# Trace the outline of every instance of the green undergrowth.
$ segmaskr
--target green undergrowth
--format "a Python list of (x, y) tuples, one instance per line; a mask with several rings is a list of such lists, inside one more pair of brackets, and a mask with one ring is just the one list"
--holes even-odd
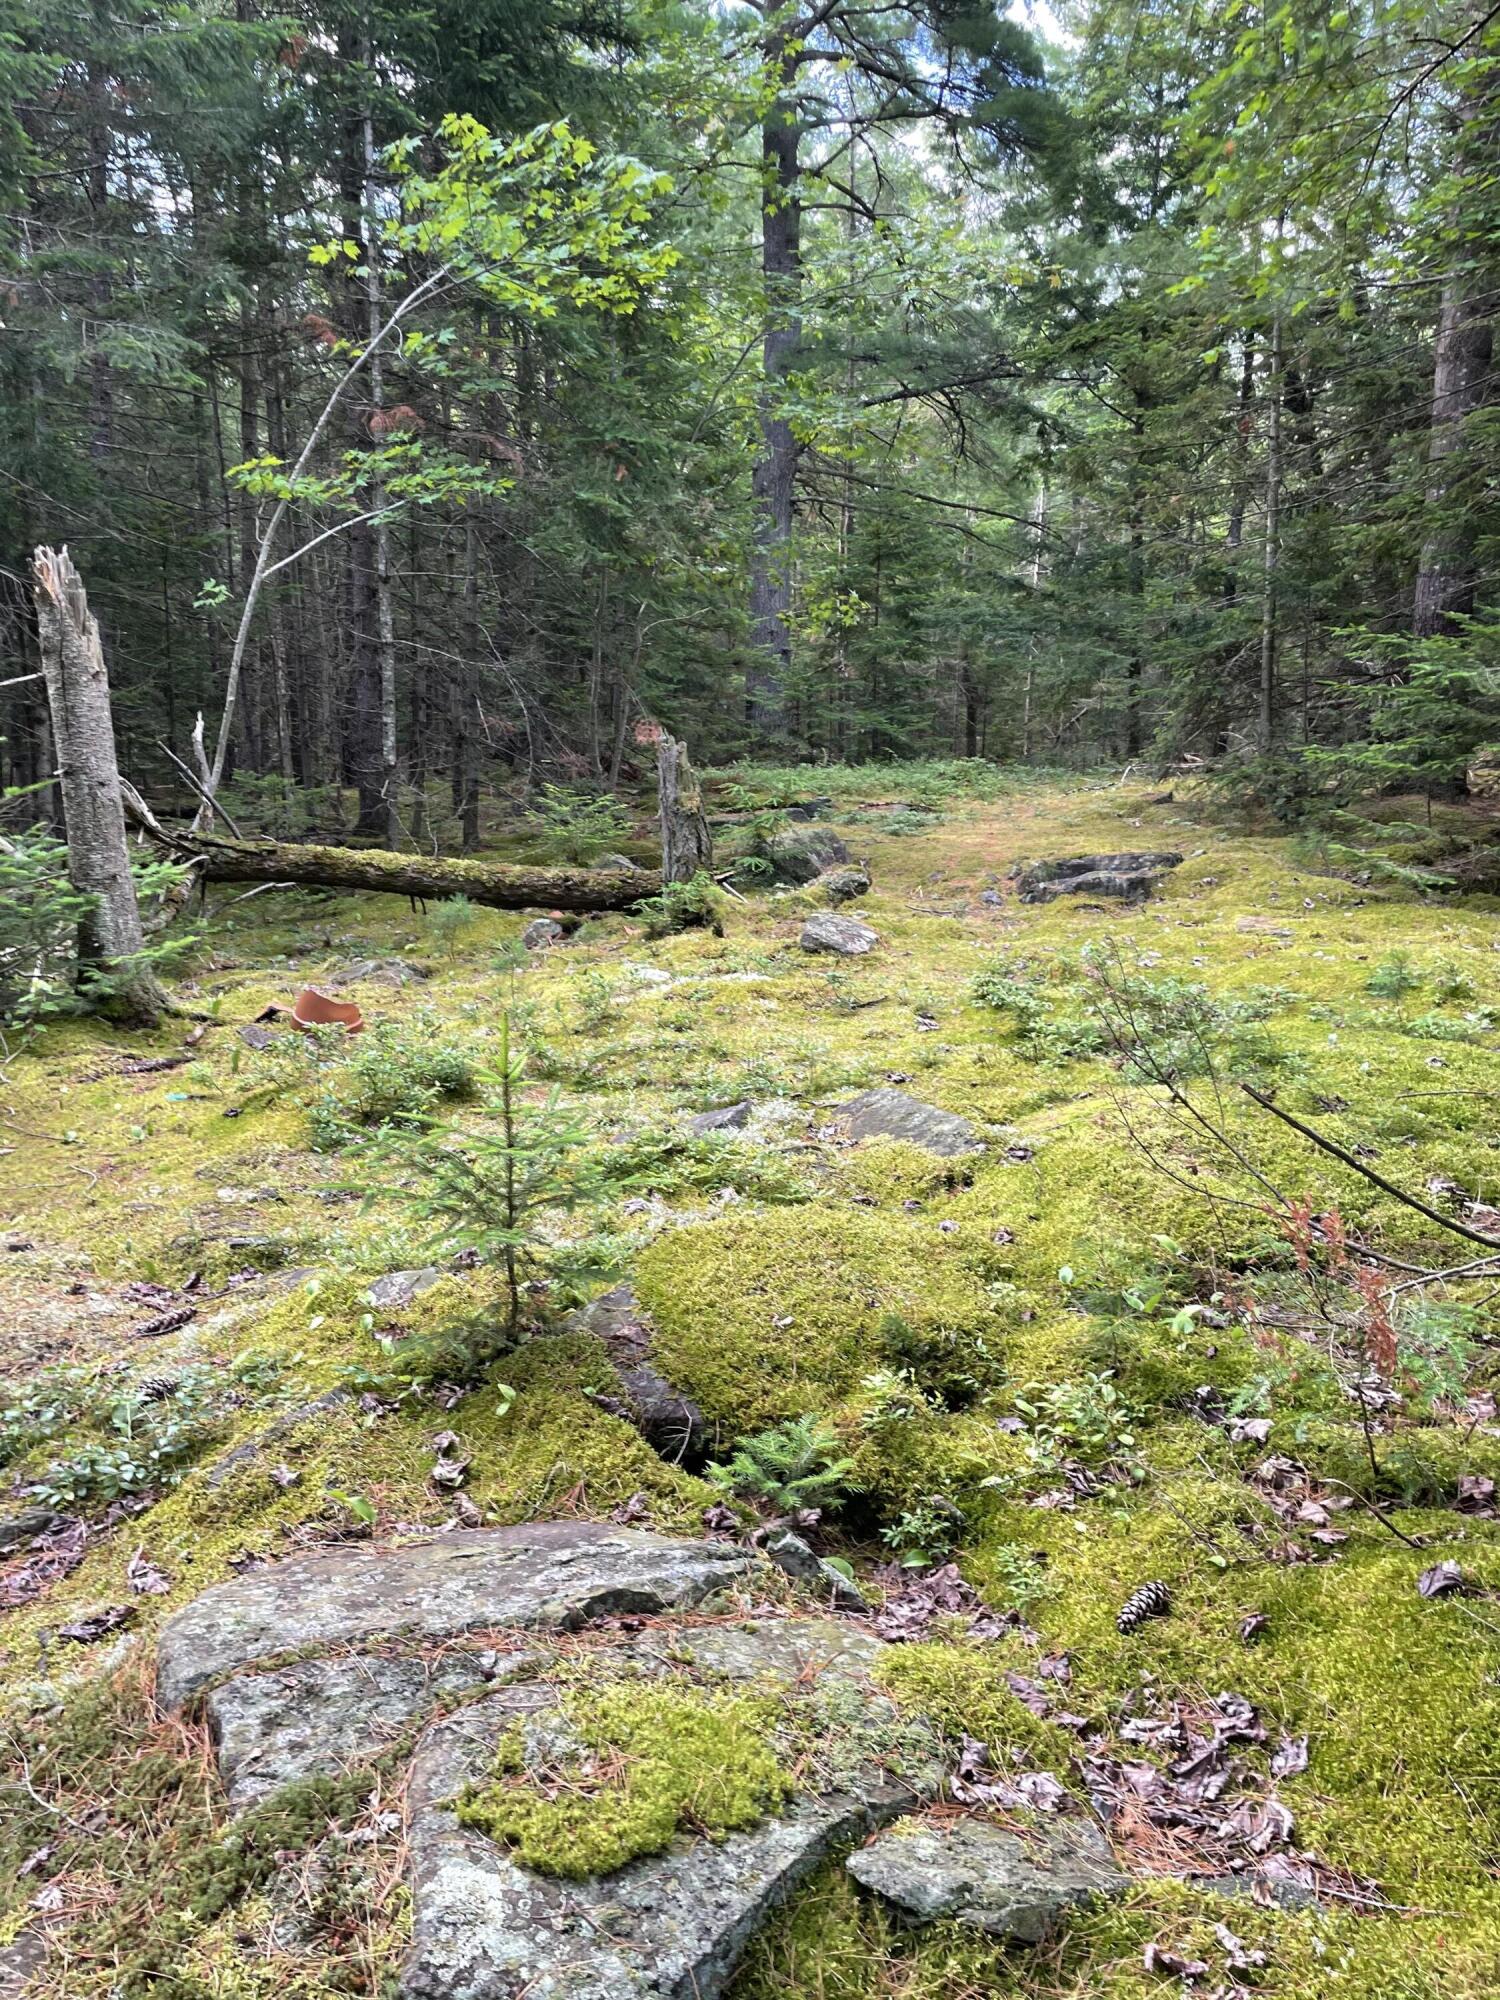
[[(859, 1571), (953, 1560), (992, 1607), (1017, 1611), (1032, 1631), (978, 1643), (942, 1616), (880, 1669), (902, 1708), (1076, 1787), (1077, 1737), (1032, 1713), (1010, 1684), (1046, 1651), (1071, 1654), (1066, 1706), (1108, 1733), (1124, 1712), (1238, 1692), (1310, 1747), (1308, 1770), (1280, 1782), (1302, 1848), (1375, 1883), (1387, 1910), (1285, 1913), (1148, 1879), (1033, 1952), (892, 1922), (832, 1865), (753, 1948), (736, 1998), (1142, 2000), (1176, 1989), (1142, 1964), (1153, 1940), (1223, 1970), (1222, 1922), (1267, 1958), (1249, 1989), (1291, 2000), (1479, 2000), (1500, 1985), (1500, 1532), (1483, 1499), (1500, 1472), (1491, 1280), (1464, 1276), (1389, 1297), (1399, 1383), (1367, 1424), (1353, 1390), (1370, 1363), (1371, 1314), (1309, 1218), (1380, 1251), (1382, 1282), (1482, 1253), (1369, 1180), (1365, 1166), (1451, 1220), (1492, 1230), (1500, 1198), (1500, 971), (1492, 907), (1219, 822), (1189, 799), (943, 767), (715, 773), (711, 803), (735, 811), (820, 792), (875, 883), (859, 909), (882, 939), (868, 959), (834, 967), (799, 950), (806, 898), (756, 890), (711, 930), (656, 937), (624, 913), (592, 920), (554, 952), (519, 953), (520, 918), (489, 910), (434, 925), (400, 899), (273, 893), (214, 912), (185, 996), (219, 1021), (187, 1052), (182, 1021), (138, 1039), (85, 1020), (62, 1020), (5, 1068), (0, 1163), (7, 1217), (6, 1310), (49, 1329), (7, 1388), (0, 1442), (17, 1498), (47, 1482), (93, 1525), (82, 1563), (0, 1618), (6, 1935), (55, 1883), (71, 1948), (39, 2000), (234, 2000), (382, 1990), (406, 1920), (395, 1864), (372, 1820), (388, 1778), (368, 1770), (227, 1827), (203, 1741), (149, 1716), (142, 1670), (157, 1623), (246, 1558), (442, 1525), (455, 1503), (428, 1478), (442, 1431), (461, 1439), (468, 1501), (485, 1522), (611, 1515), (691, 1535), (720, 1488), (661, 1459), (607, 1404), (620, 1388), (603, 1347), (564, 1318), (584, 1294), (543, 1278), (528, 1299), (532, 1338), (511, 1345), (496, 1273), (452, 1271), (398, 1312), (370, 1307), (369, 1277), (426, 1258), (389, 1206), (347, 1199), (350, 1157), (315, 1150), (323, 1102), (330, 1142), (422, 1113), (486, 1062), (502, 1007), (533, 1056), (531, 1103), (554, 1085), (630, 1170), (622, 1196), (581, 1220), (656, 1324), (656, 1363), (710, 1418), (715, 1461), (743, 1465), (800, 1418), (825, 1442), (817, 1543)], [(645, 1716), (637, 1692), (583, 1727), (666, 1780), (585, 1787), (602, 1858), (776, 1808), (779, 1781), (725, 1745), (723, 1704)], [(310, 1074), (302, 1047), (263, 1065), (236, 1033), (264, 1005), (367, 962), (405, 966), (400, 985), (361, 971), (346, 988), (377, 1028)], [(1008, 886), (1019, 861), (1145, 846), (1186, 856), (1143, 907), (1021, 906)], [(985, 1150), (947, 1161), (900, 1143), (843, 1144), (832, 1120), (854, 1091), (888, 1084), (971, 1119)], [(573, 1795), (547, 1798), (515, 1770), (500, 1774), (506, 1836), (555, 1861)], [(163, 1341), (123, 1337), (154, 1309), (122, 1295), (127, 1279), (181, 1286), (196, 1272), (197, 1321)], [(1122, 1636), (1115, 1615), (1142, 1582), (1166, 1583), (1172, 1611)], [(751, 1134), (692, 1139), (687, 1118), (749, 1097)], [(1337, 1161), (1247, 1096), (1247, 1081), (1353, 1158)], [(1145, 1015), (1133, 1042), (1100, 1026), (1112, 993)], [(58, 1629), (114, 1606), (128, 1621), (76, 1642)], [(685, 1765), (726, 1775), (717, 1804), (678, 1783)], [(1424, 1597), (1418, 1577), (1451, 1559), (1464, 1588)], [(313, 1269), (215, 1298), (231, 1274)], [(1300, 1487), (1280, 1508), (1266, 1462), (1289, 1462)], [(1304, 1488), (1342, 1541), (1293, 1515)], [(148, 1371), (186, 1385), (142, 1405)], [(290, 1926), (283, 1877), (312, 1886)]]

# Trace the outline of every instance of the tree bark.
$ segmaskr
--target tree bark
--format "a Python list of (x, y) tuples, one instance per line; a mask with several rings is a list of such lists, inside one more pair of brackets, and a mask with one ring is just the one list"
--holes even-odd
[(156, 977), (139, 962), (145, 941), (129, 859), (106, 666), (97, 621), (89, 611), (84, 587), (67, 552), (38, 546), (33, 556), (33, 586), (68, 844), (69, 876), (74, 889), (93, 900), (78, 929), (79, 978), (107, 978), (107, 1011), (142, 1025), (155, 1025), (168, 1005)]
[(1272, 320), (1269, 362), (1269, 405), (1263, 555), (1263, 586), (1257, 722), (1257, 743), (1261, 754), (1269, 754), (1274, 747), (1277, 721), (1277, 596), (1282, 466), (1282, 431), (1281, 410), (1283, 382), (1282, 324), (1279, 312)]
[(1427, 496), (1430, 524), (1422, 548), (1414, 595), (1413, 634), (1418, 639), (1432, 638), (1451, 628), (1453, 619), (1473, 609), (1473, 532), (1455, 501), (1467, 422), (1483, 401), (1492, 359), (1493, 330), (1489, 315), (1494, 301), (1480, 295), (1463, 276), (1451, 273), (1443, 288), (1435, 353)]
[(762, 52), (782, 87), (762, 126), (762, 268), (764, 287), (763, 379), (758, 408), (760, 451), (751, 475), (754, 528), (750, 588), (750, 662), (747, 672), (747, 718), (752, 729), (769, 738), (784, 736), (787, 726), (785, 692), (791, 665), (791, 572), (794, 493), (799, 447), (781, 402), (801, 336), (801, 214), (798, 190), (800, 125), (792, 88), (797, 60), (794, 27), (784, 25), (769, 35)]
[(712, 865), (712, 838), (704, 810), (699, 782), (682, 744), (663, 731), (657, 742), (659, 812), (662, 846), (662, 880), (666, 883), (686, 881)]
[(167, 836), (168, 849), (176, 859), (200, 859), (207, 880), (230, 882), (282, 882), (298, 886), (380, 892), (439, 900), (462, 894), (473, 902), (497, 908), (576, 911), (625, 910), (660, 890), (663, 878), (655, 872), (533, 868), (427, 856), (296, 843), (223, 841), (173, 833)]

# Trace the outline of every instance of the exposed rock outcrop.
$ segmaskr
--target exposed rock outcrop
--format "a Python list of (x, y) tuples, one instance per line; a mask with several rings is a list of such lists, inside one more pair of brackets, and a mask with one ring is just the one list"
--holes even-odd
[(891, 1138), (920, 1146), (942, 1157), (956, 1157), (983, 1149), (969, 1121), (892, 1088), (877, 1088), (863, 1093), (838, 1107), (835, 1114), (851, 1139)]
[(647, 1532), (588, 1522), (556, 1522), (449, 1534), (388, 1549), (350, 1548), (291, 1558), (217, 1584), (165, 1623), (158, 1640), (156, 1692), (160, 1707), (175, 1710), (211, 1681), (290, 1652), (408, 1635), (436, 1641), (495, 1628), (572, 1630), (602, 1615), (686, 1611), (745, 1576), (754, 1558), (726, 1543), (678, 1541)]
[(1180, 852), (1152, 851), (1093, 855), (1037, 862), (1018, 871), (1017, 882), (1022, 902), (1044, 903), (1069, 894), (1089, 894), (1125, 901), (1143, 901), (1157, 888), (1164, 872), (1181, 864), (1184, 857)]
[(1068, 1819), (1032, 1825), (1022, 1834), (978, 1820), (954, 1820), (932, 1825), (908, 1824), (890, 1830), (850, 1856), (845, 1866), (854, 1879), (919, 1923), (951, 1919), (995, 1936), (1036, 1943), (1048, 1936), (1067, 1913), (1100, 1897), (1122, 1895), (1130, 1880), (1117, 1865), (1103, 1833), (1089, 1820)]

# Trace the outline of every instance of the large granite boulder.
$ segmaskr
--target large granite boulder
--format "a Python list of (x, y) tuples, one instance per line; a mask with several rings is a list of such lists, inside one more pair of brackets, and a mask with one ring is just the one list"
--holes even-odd
[(534, 1872), (485, 1834), (461, 1823), (454, 1802), (493, 1771), (498, 1744), (523, 1718), (527, 1741), (554, 1745), (560, 1733), (546, 1706), (563, 1698), (535, 1682), (486, 1697), (430, 1728), (413, 1759), (408, 1794), (414, 1939), (400, 1980), (403, 2000), (687, 2000), (714, 2000), (726, 1988), (744, 1948), (768, 1916), (837, 1846), (861, 1837), (932, 1793), (940, 1778), (937, 1737), (904, 1724), (890, 1703), (870, 1689), (867, 1676), (881, 1643), (821, 1619), (686, 1629), (670, 1636), (670, 1647), (594, 1659), (593, 1672), (670, 1676), (674, 1685), (749, 1683), (783, 1703), (789, 1743), (814, 1745), (805, 1787), (758, 1823), (713, 1841), (684, 1832), (663, 1851), (643, 1855), (604, 1877), (569, 1880)]
[(995, 1936), (1036, 1943), (1047, 1937), (1065, 1915), (1097, 1898), (1121, 1895), (1129, 1884), (1100, 1829), (1090, 1820), (1067, 1819), (1028, 1826), (1023, 1834), (979, 1820), (951, 1820), (936, 1824), (908, 1823), (885, 1832), (850, 1856), (845, 1866), (854, 1879), (918, 1923), (953, 1920)]
[(942, 1157), (956, 1157), (983, 1149), (970, 1123), (959, 1115), (944, 1111), (893, 1088), (876, 1088), (861, 1094), (836, 1108), (836, 1116), (851, 1140), (889, 1138), (920, 1146)]
[(747, 1552), (721, 1542), (688, 1542), (600, 1523), (557, 1522), (441, 1535), (386, 1550), (356, 1547), (297, 1557), (244, 1573), (212, 1587), (164, 1624), (158, 1639), (156, 1693), (163, 1710), (177, 1709), (209, 1682), (291, 1652), (402, 1637), (441, 1640), (490, 1629), (573, 1630), (608, 1614), (690, 1611), (717, 1591), (741, 1581), (755, 1561)]

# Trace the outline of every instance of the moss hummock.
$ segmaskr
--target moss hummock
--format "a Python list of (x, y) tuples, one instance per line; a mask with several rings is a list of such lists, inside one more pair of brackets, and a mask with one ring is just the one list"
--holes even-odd
[(775, 1719), (774, 1704), (751, 1698), (642, 1683), (571, 1692), (563, 1698), (560, 1730), (543, 1725), (551, 1740), (539, 1748), (534, 1725), (511, 1728), (498, 1746), (493, 1783), (467, 1791), (455, 1805), (459, 1822), (511, 1846), (519, 1860), (540, 1873), (579, 1880), (613, 1873), (634, 1859), (663, 1851), (680, 1831), (717, 1839), (758, 1823), (790, 1801), (794, 1783), (766, 1739)]

